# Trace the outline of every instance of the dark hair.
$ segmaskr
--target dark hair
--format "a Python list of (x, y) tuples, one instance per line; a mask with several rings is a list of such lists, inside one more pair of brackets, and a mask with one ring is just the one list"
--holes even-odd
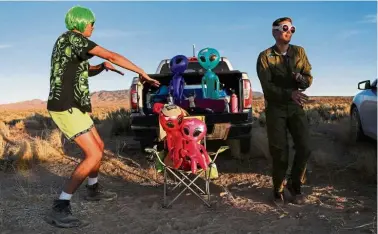
[(274, 21), (272, 25), (273, 26), (279, 26), (280, 23), (284, 21), (290, 21), (288, 22), (292, 23), (292, 19), (288, 17), (281, 17), (283, 18), (279, 18)]

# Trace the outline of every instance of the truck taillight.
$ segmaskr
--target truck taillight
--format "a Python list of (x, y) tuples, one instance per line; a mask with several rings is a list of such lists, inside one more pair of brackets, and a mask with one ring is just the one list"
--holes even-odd
[(138, 99), (137, 86), (138, 85), (134, 84), (131, 86), (130, 93), (130, 107), (132, 111), (136, 111), (138, 108)]
[(251, 83), (249, 79), (243, 79), (243, 108), (248, 109), (248, 108), (252, 108), (252, 92)]

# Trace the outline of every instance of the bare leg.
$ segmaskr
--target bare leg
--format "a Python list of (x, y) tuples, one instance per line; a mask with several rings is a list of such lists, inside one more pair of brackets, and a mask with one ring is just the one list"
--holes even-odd
[(73, 194), (86, 178), (95, 167), (100, 163), (102, 156), (102, 151), (99, 146), (92, 132), (90, 131), (76, 138), (75, 141), (84, 152), (85, 154), (85, 159), (77, 166), (70, 179), (66, 184), (64, 191), (69, 194)]
[[(63, 192), (69, 195), (73, 194), (93, 169), (101, 160), (102, 152), (92, 132), (87, 132), (77, 137), (75, 141), (84, 152), (85, 154), (85, 159), (77, 166), (70, 179), (66, 184)], [(46, 217), (46, 221), (57, 226), (62, 227), (76, 227), (87, 224), (81, 221), (72, 215), (70, 204), (70, 200), (63, 199), (59, 199), (54, 201), (53, 209), (51, 213)]]
[[(114, 200), (117, 196), (117, 194), (112, 192), (106, 191), (103, 190), (101, 185), (98, 183), (96, 183), (92, 185), (87, 185), (88, 191), (88, 195), (87, 193), (86, 199), (90, 201), (108, 200)], [(101, 155), (103, 155), (104, 148), (104, 144), (97, 131), (95, 127), (91, 128), (91, 132), (96, 140), (96, 141), (101, 152)], [(99, 169), (101, 164), (101, 160), (95, 165), (97, 166), (93, 167), (89, 174), (89, 178), (97, 178), (99, 173)]]
[[(96, 140), (97, 144), (100, 149), (103, 155), (104, 148), (104, 144), (95, 127), (94, 126), (91, 130), (91, 131), (93, 135)], [(92, 169), (89, 175), (89, 178), (96, 178), (98, 175), (99, 170), (101, 163), (101, 161), (99, 161), (97, 165)]]

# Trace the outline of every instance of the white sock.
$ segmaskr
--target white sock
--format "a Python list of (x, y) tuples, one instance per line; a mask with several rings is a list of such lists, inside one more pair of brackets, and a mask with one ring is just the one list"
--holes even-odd
[(70, 200), (72, 196), (72, 194), (65, 193), (63, 190), (59, 198), (59, 200)]
[(98, 177), (92, 178), (88, 177), (88, 185), (93, 185), (97, 183), (98, 181)]

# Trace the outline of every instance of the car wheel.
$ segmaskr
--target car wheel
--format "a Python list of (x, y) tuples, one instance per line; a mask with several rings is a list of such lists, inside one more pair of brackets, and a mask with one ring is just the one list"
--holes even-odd
[(364, 140), (365, 137), (362, 128), (359, 113), (357, 108), (355, 107), (354, 106), (351, 112), (350, 126), (350, 130), (351, 136), (353, 141), (356, 142)]

